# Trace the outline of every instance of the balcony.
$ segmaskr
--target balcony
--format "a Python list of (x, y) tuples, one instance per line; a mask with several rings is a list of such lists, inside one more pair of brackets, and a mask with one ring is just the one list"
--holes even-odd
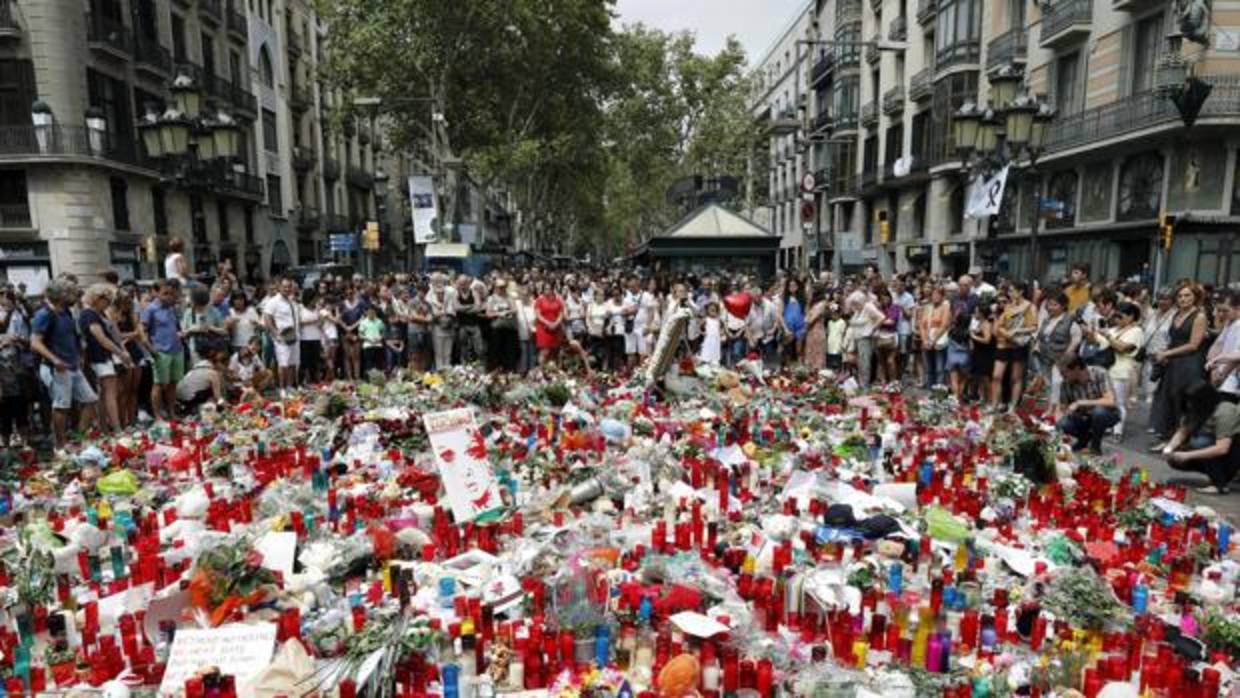
[(166, 79), (172, 76), (173, 63), (171, 53), (155, 39), (141, 36), (136, 36), (134, 45), (135, 68), (146, 72), (152, 75), (157, 79)]
[(1024, 64), (1027, 56), (1028, 34), (1024, 28), (1014, 28), (1000, 35), (988, 43), (986, 67), (988, 71), (1010, 64)]
[(770, 135), (782, 135), (795, 132), (799, 129), (800, 124), (797, 118), (795, 109), (788, 107), (773, 115), (767, 125), (767, 133)]
[[(1058, 117), (1052, 122), (1047, 137), (1046, 152), (1056, 152), (1082, 146), (1098, 144), (1103, 141), (1151, 128), (1170, 125), (1179, 128), (1181, 123), (1178, 111), (1171, 101), (1149, 92), (1144, 92), (1108, 104), (1071, 115)], [(1226, 117), (1230, 120), (1240, 115), (1240, 76), (1231, 74), (1199, 76), (1214, 87), (1199, 116), (1199, 123), (1214, 117)]]
[(811, 70), (811, 85), (816, 85), (822, 81), (826, 76), (830, 74), (834, 64), (834, 51), (828, 50), (820, 55)]
[(937, 14), (937, 0), (918, 0), (917, 4), (916, 15), (917, 22), (924, 27), (934, 22)]
[(294, 111), (300, 113), (304, 113), (310, 109), (313, 105), (313, 101), (312, 96), (308, 88), (295, 84), (290, 88), (289, 100), (290, 108)]
[(221, 0), (198, 0), (199, 13), (201, 18), (217, 27), (223, 22), (223, 12)]
[(265, 188), (263, 182), (259, 177), (246, 173), (229, 170), (222, 170), (213, 179), (214, 185), (220, 192), (258, 201), (263, 201), (265, 197)]
[(87, 14), (87, 40), (90, 48), (121, 60), (127, 60), (132, 57), (133, 49), (133, 43), (131, 31), (122, 24), (98, 15)]
[(909, 98), (918, 102), (930, 98), (933, 94), (933, 68), (926, 68), (913, 75), (910, 80), (909, 93)]
[(856, 131), (858, 124), (858, 114), (854, 111), (847, 111), (834, 117), (833, 132), (837, 136), (845, 132), (849, 132)]
[(948, 45), (936, 51), (935, 69), (937, 74), (941, 74), (949, 69), (965, 66), (976, 66), (980, 58), (980, 42), (976, 40), (963, 40)]
[(903, 112), (905, 101), (905, 91), (903, 86), (896, 86), (886, 91), (883, 96), (882, 107), (884, 114), (891, 115), (897, 114)]
[(0, 126), (0, 161), (58, 159), (100, 158), (132, 165), (149, 166), (140, 156), (136, 143), (116, 142), (105, 134), (93, 134), (84, 127), (55, 125), (47, 127), (23, 126)]
[(322, 217), (317, 208), (303, 206), (298, 209), (297, 218), (297, 227), (299, 231), (304, 233), (317, 231), (322, 223)]
[(897, 16), (891, 22), (889, 26), (888, 39), (894, 42), (902, 42), (907, 40), (907, 18), (904, 16)]
[(1088, 35), (1091, 31), (1092, 19), (1092, 0), (1060, 0), (1053, 4), (1044, 6), (1042, 17), (1040, 23), (1040, 36), (1039, 43), (1042, 48), (1052, 49), (1070, 43)]
[(295, 146), (293, 150), (292, 159), (292, 166), (295, 171), (304, 173), (313, 169), (315, 161), (314, 153), (310, 148), (302, 146)]
[(325, 231), (330, 233), (335, 232), (352, 232), (349, 222), (347, 217), (341, 214), (327, 213), (322, 218)]
[(878, 48), (878, 44), (882, 39), (881, 34), (876, 34), (869, 39), (869, 42), (865, 49), (865, 59), (868, 63), (873, 64), (877, 63), (881, 57), (881, 53)]
[(231, 104), (233, 97), (233, 87), (229, 81), (217, 75), (208, 74), (204, 74), (201, 84), (204, 92), (206, 96), (218, 105), (224, 105)]
[(231, 101), (234, 107), (241, 115), (245, 115), (253, 118), (257, 116), (258, 105), (256, 96), (251, 93), (244, 86), (236, 85), (231, 85)]
[(0, 229), (28, 229), (32, 228), (32, 223), (28, 204), (9, 204), (7, 205), (0, 205)]
[(860, 122), (862, 126), (867, 128), (875, 126), (878, 120), (878, 109), (876, 101), (872, 101), (861, 106), (860, 117)]
[(862, 191), (875, 187), (878, 182), (878, 168), (873, 168), (864, 170), (860, 179), (860, 188)]
[(7, 39), (20, 39), (22, 32), (22, 28), (15, 15), (14, 8), (17, 0), (0, 0), (0, 40)]
[(835, 23), (836, 27), (841, 27), (848, 24), (861, 21), (862, 17), (862, 7), (861, 0), (837, 0), (835, 10)]
[(340, 165), (338, 161), (329, 157), (323, 157), (322, 162), (323, 177), (328, 181), (335, 181), (339, 180), (341, 173)]
[(833, 120), (831, 114), (828, 110), (824, 110), (817, 115), (812, 123), (812, 132), (817, 133), (828, 130), (831, 126)]
[[(230, 5), (227, 10), (227, 25), (228, 31), (238, 38), (244, 41), (248, 40), (248, 22), (246, 16), (242, 13), (237, 11)], [(241, 3), (244, 0), (236, 0)]]
[(828, 191), (828, 195), (830, 199), (849, 198), (855, 198), (857, 194), (857, 179), (855, 174), (848, 174), (839, 176), (832, 178)]

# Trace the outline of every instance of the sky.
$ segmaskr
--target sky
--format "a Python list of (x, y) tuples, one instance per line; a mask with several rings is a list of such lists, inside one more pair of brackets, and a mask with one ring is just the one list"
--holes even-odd
[(735, 34), (744, 46), (750, 65), (754, 64), (792, 20), (795, 12), (806, 4), (806, 0), (618, 0), (616, 7), (617, 23), (621, 25), (640, 22), (657, 29), (668, 31), (689, 30), (696, 34), (698, 53), (714, 54), (723, 47), (728, 35)]

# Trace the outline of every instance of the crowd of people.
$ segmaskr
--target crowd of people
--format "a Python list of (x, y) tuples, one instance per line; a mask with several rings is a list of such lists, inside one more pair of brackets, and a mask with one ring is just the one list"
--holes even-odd
[[(772, 283), (732, 275), (676, 278), (609, 271), (495, 271), (482, 278), (446, 273), (321, 279), (303, 288), (292, 277), (247, 287), (223, 266), (208, 284), (184, 278), (183, 263), (173, 257), (165, 279), (144, 288), (105, 272), (101, 281), (83, 287), (72, 277), (56, 278), (34, 305), (11, 288), (0, 297), (0, 437), (15, 444), (29, 436), (33, 424), (63, 445), (72, 428), (118, 430), (142, 421), (173, 419), (200, 406), (330, 381), (368, 379), (376, 372), (441, 370), (464, 363), (523, 375), (553, 366), (583, 374), (631, 372), (650, 354), (665, 323), (681, 308), (691, 317), (679, 350), (700, 362), (732, 366), (743, 360), (760, 360), (770, 369), (793, 366), (833, 371), (862, 390), (896, 384), (943, 391), (992, 411), (1040, 405), (1081, 448), (1099, 452), (1106, 437), (1120, 439), (1131, 428), (1148, 428), (1151, 450), (1165, 455), (1173, 466), (1211, 473), (1212, 491), (1225, 492), (1240, 455), (1230, 444), (1240, 429), (1240, 293), (1184, 281), (1157, 292), (1139, 283), (1095, 283), (1086, 266), (1076, 266), (1060, 285), (1033, 288), (1018, 279), (992, 285), (968, 275), (948, 280), (917, 272), (884, 278), (874, 269), (846, 278), (781, 275)], [(1149, 405), (1148, 424), (1133, 427), (1128, 414), (1141, 401)]]

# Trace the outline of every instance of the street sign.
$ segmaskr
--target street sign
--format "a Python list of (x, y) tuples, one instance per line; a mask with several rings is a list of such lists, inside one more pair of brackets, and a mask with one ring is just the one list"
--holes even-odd
[(801, 183), (802, 192), (812, 192), (816, 186), (815, 178), (812, 172), (807, 172), (802, 176)]
[(330, 234), (329, 243), (330, 251), (348, 253), (356, 251), (357, 247), (357, 243), (356, 236), (351, 233)]
[(802, 223), (809, 223), (813, 221), (816, 213), (816, 209), (813, 202), (806, 201), (802, 203), (801, 210)]

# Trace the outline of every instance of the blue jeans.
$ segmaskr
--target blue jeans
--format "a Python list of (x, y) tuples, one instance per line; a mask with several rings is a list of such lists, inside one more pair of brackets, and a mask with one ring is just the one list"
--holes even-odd
[(1120, 421), (1120, 411), (1114, 407), (1094, 407), (1084, 410), (1079, 410), (1067, 415), (1057, 423), (1057, 427), (1062, 433), (1079, 439), (1073, 450), (1083, 450), (1087, 447), (1096, 452), (1101, 450), (1102, 439), (1108, 430)]
[(724, 357), (727, 366), (732, 367), (745, 358), (748, 348), (745, 336), (727, 340), (726, 349)]
[(526, 373), (536, 366), (538, 362), (538, 357), (534, 339), (519, 340), (520, 350), (520, 356), (518, 364), (518, 373)]
[(924, 381), (924, 388), (929, 389), (935, 385), (944, 384), (946, 377), (946, 350), (923, 350), (923, 355), (925, 364)]

